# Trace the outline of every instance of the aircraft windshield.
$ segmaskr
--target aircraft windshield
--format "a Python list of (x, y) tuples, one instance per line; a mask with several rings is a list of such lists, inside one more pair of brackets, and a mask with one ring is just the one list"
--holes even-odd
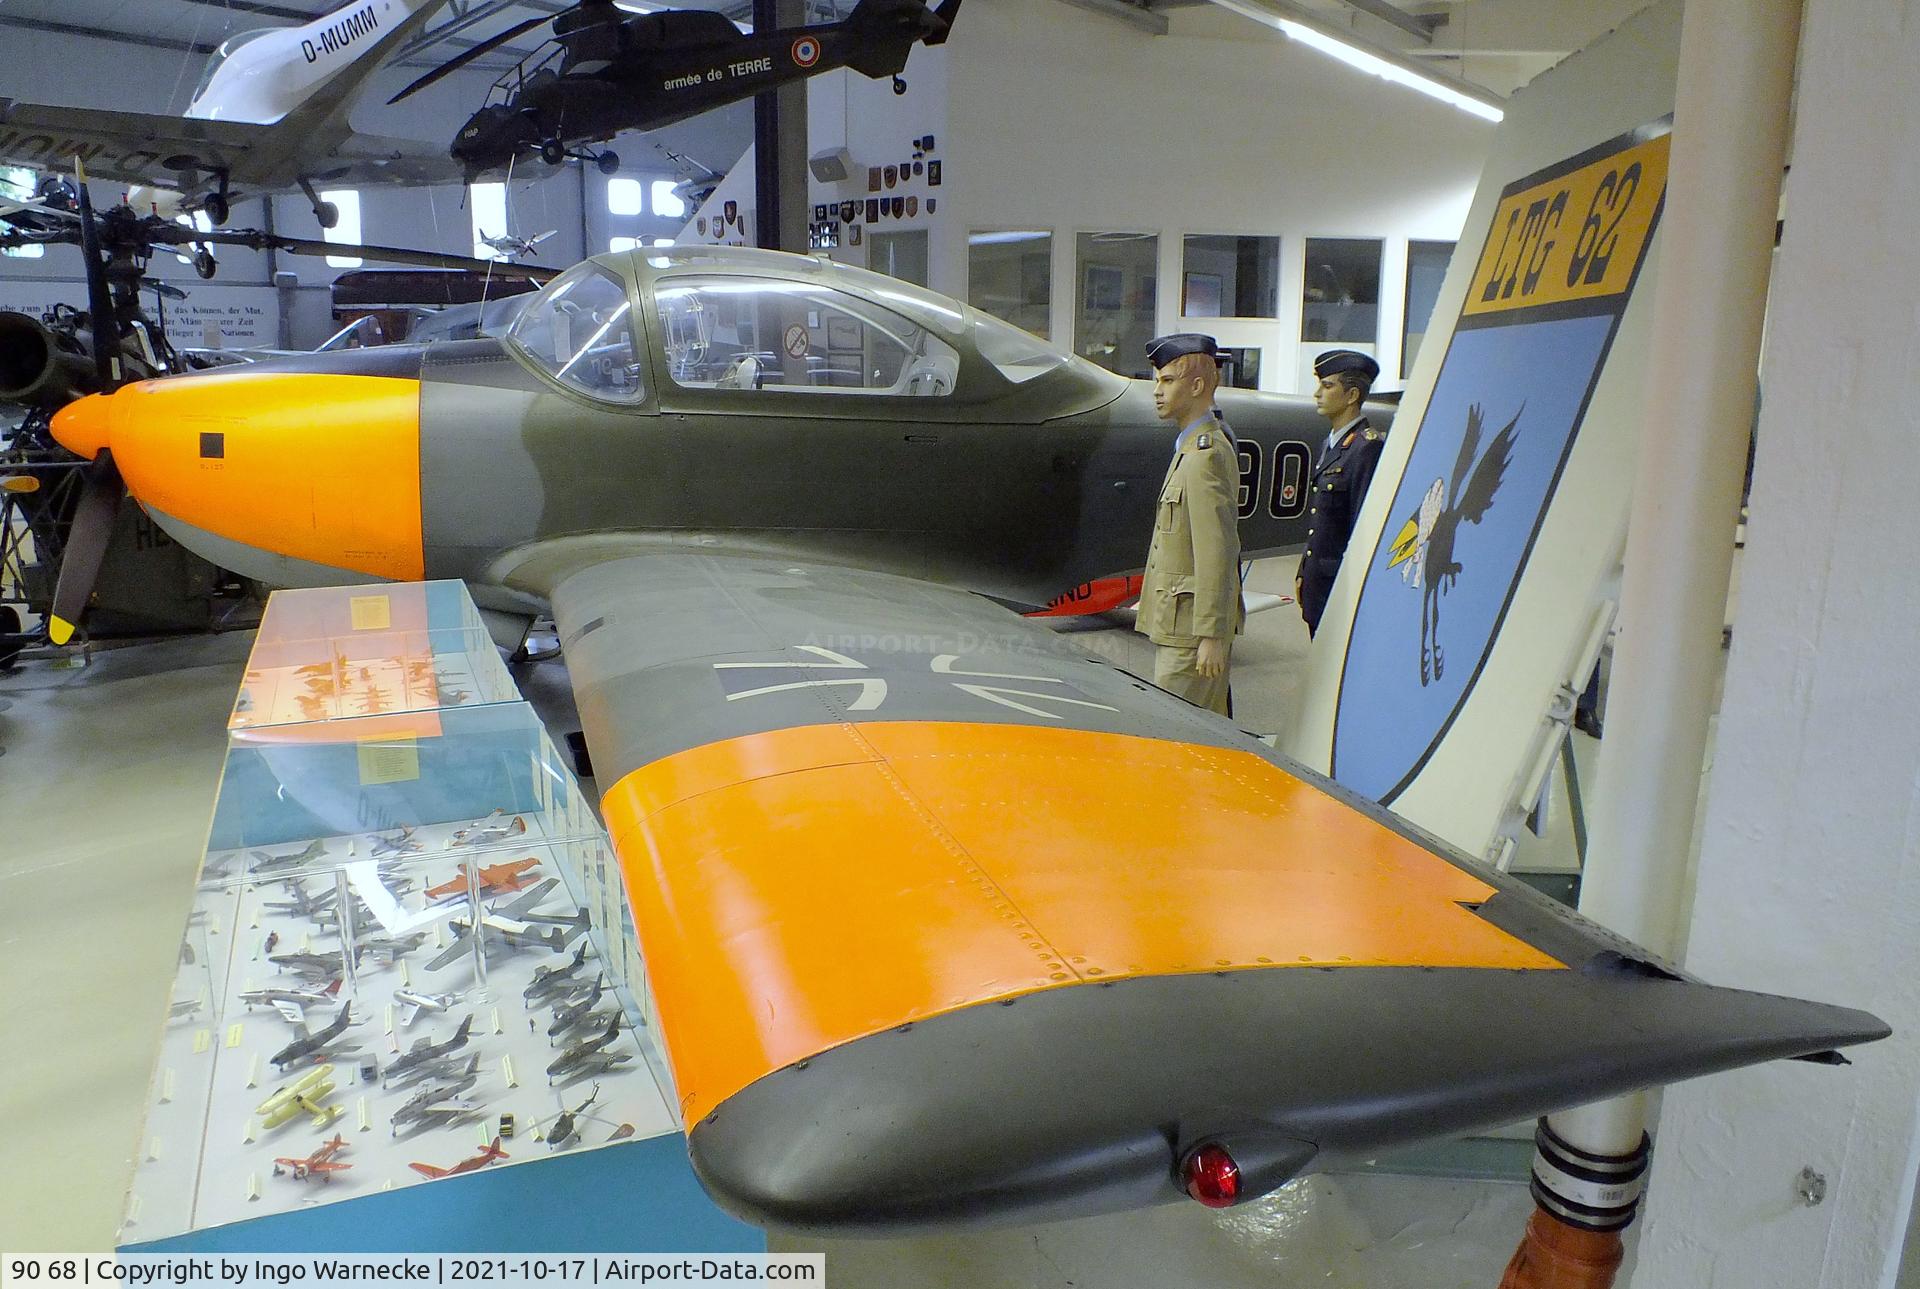
[(528, 304), (508, 333), (509, 339), (532, 360), (564, 384), (600, 400), (627, 403), (643, 398), (644, 387), (626, 285), (620, 278), (589, 260), (561, 275)]
[(197, 101), (205, 92), (219, 67), (239, 48), (271, 32), (273, 28), (261, 28), (239, 33), (220, 44), (209, 58), (190, 101)]

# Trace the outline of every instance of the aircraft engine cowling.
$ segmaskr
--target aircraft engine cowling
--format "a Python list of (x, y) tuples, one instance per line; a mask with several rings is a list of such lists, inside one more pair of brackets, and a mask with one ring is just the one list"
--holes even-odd
[(0, 311), (0, 402), (59, 407), (98, 387), (93, 365), (79, 341), (59, 335), (34, 318), (18, 312)]

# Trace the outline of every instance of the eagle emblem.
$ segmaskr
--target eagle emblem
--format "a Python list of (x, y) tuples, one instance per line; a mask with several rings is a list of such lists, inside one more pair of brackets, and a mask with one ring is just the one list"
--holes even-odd
[(1524, 405), (1495, 435), (1482, 454), (1479, 449), (1483, 428), (1482, 406), (1475, 402), (1468, 410), (1466, 427), (1450, 480), (1435, 477), (1416, 510), (1405, 522), (1390, 545), (1388, 567), (1400, 567), (1403, 583), (1422, 592), (1419, 683), (1424, 687), (1442, 678), (1445, 657), (1439, 634), (1441, 599), (1457, 583), (1464, 566), (1455, 558), (1455, 538), (1461, 522), (1480, 523), (1491, 506), (1511, 458)]

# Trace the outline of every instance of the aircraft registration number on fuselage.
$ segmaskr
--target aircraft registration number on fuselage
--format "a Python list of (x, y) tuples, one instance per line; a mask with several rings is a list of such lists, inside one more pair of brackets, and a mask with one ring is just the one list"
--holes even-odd
[(1664, 134), (1567, 172), (1503, 194), (1462, 312), (1463, 318), (1546, 305), (1572, 305), (1622, 295), (1631, 285), (1665, 193), (1669, 136)]
[(1310, 471), (1312, 458), (1307, 445), (1294, 441), (1281, 441), (1269, 455), (1258, 441), (1246, 439), (1238, 441), (1239, 484), (1237, 496), (1237, 518), (1244, 520), (1253, 517), (1264, 509), (1269, 518), (1293, 519), (1305, 514), (1307, 509), (1305, 482)]

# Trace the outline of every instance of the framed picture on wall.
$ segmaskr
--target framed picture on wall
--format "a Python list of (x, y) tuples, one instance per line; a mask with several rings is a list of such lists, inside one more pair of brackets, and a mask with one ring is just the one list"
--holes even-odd
[(1188, 272), (1184, 274), (1181, 310), (1182, 316), (1205, 317), (1221, 317), (1223, 279), (1220, 275), (1201, 272)]
[(1123, 307), (1124, 295), (1124, 271), (1117, 267), (1094, 264), (1088, 264), (1085, 270), (1084, 291), (1087, 309), (1091, 311), (1118, 311)]

